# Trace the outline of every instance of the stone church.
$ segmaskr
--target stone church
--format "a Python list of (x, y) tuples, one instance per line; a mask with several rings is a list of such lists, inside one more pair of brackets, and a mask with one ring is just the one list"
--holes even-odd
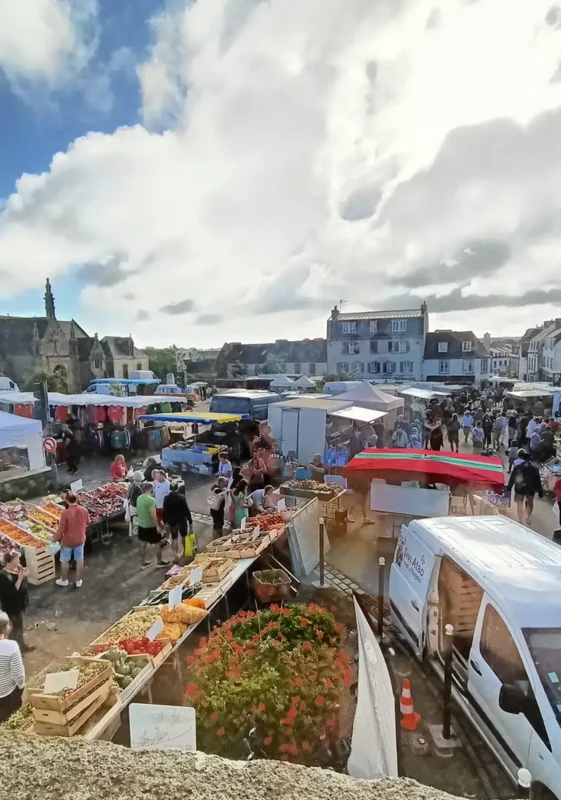
[(91, 338), (75, 320), (63, 321), (56, 318), (54, 297), (49, 279), (47, 278), (45, 296), (45, 317), (24, 317), (0, 316), (0, 373), (11, 378), (21, 387), (33, 376), (41, 372), (58, 374), (66, 380), (69, 392), (81, 392), (93, 378), (115, 377), (126, 378), (135, 370), (149, 370), (149, 358), (144, 352), (135, 347), (132, 337), (105, 337), (100, 340), (97, 333)]

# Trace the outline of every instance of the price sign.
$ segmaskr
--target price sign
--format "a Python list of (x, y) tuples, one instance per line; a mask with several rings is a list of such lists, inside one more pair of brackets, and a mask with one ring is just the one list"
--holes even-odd
[(201, 566), (194, 569), (190, 572), (189, 581), (189, 586), (193, 586), (197, 584), (202, 582), (203, 572), (203, 567)]
[(243, 518), (242, 518), (240, 527), (243, 531), (246, 527), (246, 517), (245, 517)]
[(70, 490), (73, 494), (79, 491), (83, 488), (83, 483), (82, 479), (80, 479), (70, 484)]
[(146, 634), (146, 636), (149, 641), (153, 641), (162, 630), (163, 630), (164, 626), (163, 620), (161, 618), (156, 621)]
[(277, 511), (280, 512), (284, 512), (286, 509), (286, 502), (285, 498), (281, 498), (277, 503)]
[(176, 749), (191, 752), (196, 752), (196, 713), (194, 708), (179, 706), (167, 706), (132, 703), (129, 709), (130, 733), (131, 748), (154, 749)]
[(177, 606), (182, 603), (182, 593), (183, 589), (182, 585), (179, 585), (170, 590), (169, 595), (168, 606), (169, 604), (169, 610), (171, 610)]
[(46, 453), (50, 453), (55, 452), (57, 448), (57, 444), (56, 440), (52, 437), (45, 437), (43, 440), (43, 447)]
[(63, 671), (55, 673), (50, 673), (46, 675), (43, 690), (45, 694), (55, 694), (67, 689), (74, 689), (78, 683), (79, 675), (79, 669), (71, 669), (73, 670)]
[(258, 526), (257, 525), (253, 532), (252, 539), (252, 541), (256, 540), (260, 535), (260, 527)]

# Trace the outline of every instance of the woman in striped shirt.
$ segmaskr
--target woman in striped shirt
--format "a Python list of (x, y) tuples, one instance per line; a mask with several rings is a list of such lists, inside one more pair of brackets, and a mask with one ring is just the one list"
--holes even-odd
[(25, 683), (25, 672), (20, 649), (16, 641), (7, 638), (10, 631), (10, 622), (6, 613), (0, 611), (0, 724), (4, 722), (16, 711), (22, 706), (22, 696)]

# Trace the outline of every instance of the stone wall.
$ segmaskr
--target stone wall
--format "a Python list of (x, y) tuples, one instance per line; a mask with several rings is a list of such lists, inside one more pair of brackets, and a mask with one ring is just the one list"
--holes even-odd
[(32, 498), (45, 495), (59, 490), (54, 478), (54, 472), (50, 469), (33, 471), (20, 476), (16, 476), (0, 481), (0, 502), (6, 502), (17, 498), (24, 499)]

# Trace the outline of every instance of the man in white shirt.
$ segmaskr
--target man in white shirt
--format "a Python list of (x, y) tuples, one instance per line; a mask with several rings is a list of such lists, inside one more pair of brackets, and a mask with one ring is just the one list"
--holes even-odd
[(466, 444), (468, 441), (469, 435), (474, 423), (474, 419), (470, 411), (466, 410), (462, 418), (462, 426)]
[(156, 473), (153, 487), (154, 497), (156, 504), (156, 514), (158, 523), (163, 524), (163, 509), (165, 497), (170, 493), (171, 489), (169, 480), (168, 480), (164, 471), (160, 470)]
[(528, 424), (527, 428), (526, 437), (530, 440), (537, 427), (541, 424), (541, 420), (537, 418), (532, 418)]

